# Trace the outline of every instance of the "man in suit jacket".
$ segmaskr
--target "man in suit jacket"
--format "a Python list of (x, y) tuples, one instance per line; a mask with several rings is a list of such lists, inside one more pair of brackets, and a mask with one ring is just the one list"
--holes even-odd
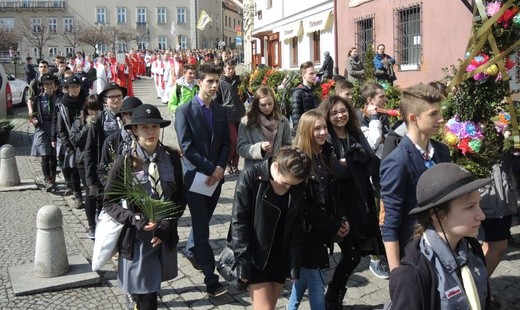
[(197, 78), (200, 86), (198, 94), (192, 98), (190, 102), (178, 107), (175, 113), (175, 128), (180, 146), (184, 156), (185, 182), (186, 188), (190, 189), (196, 174), (201, 173), (206, 176), (206, 184), (210, 186), (218, 184), (212, 196), (207, 196), (189, 191), (186, 195), (192, 219), (192, 228), (187, 244), (186, 253), (187, 257), (196, 269), (203, 270), (208, 296), (216, 297), (226, 293), (228, 288), (219, 283), (219, 277), (215, 273), (215, 265), (214, 254), (209, 242), (209, 223), (218, 201), (224, 179), (224, 170), (226, 166), (230, 150), (230, 141), (228, 124), (224, 108), (215, 103), (214, 99), (218, 90), (220, 77), (222, 69), (218, 66), (209, 63), (200, 66)]
[(381, 227), (383, 240), (390, 270), (399, 266), (399, 261), (403, 254), (406, 245), (412, 238), (416, 217), (408, 214), (411, 210), (417, 206), (416, 193), (416, 186), (420, 175), (430, 167), (441, 162), (450, 162), (450, 156), (448, 147), (440, 142), (429, 139), (438, 133), (444, 123), (440, 112), (441, 102), (444, 98), (437, 90), (427, 84), (419, 84), (403, 90), (401, 98), (400, 111), (408, 130), (398, 146), (382, 161), (380, 169), (381, 179), (381, 196), (385, 209), (384, 222)]

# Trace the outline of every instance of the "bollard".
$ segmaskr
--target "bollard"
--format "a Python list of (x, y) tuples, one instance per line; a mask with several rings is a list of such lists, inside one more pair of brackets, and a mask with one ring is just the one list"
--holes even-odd
[(6, 144), (0, 148), (0, 187), (8, 187), (17, 186), (21, 184), (16, 162), (15, 151), (13, 145)]
[(62, 227), (63, 223), (61, 210), (57, 207), (53, 205), (46, 205), (39, 210), (37, 216), (37, 231), (35, 257), (34, 264), (33, 275), (37, 277), (46, 278), (56, 277), (64, 274), (69, 271), (69, 266), (64, 235)]

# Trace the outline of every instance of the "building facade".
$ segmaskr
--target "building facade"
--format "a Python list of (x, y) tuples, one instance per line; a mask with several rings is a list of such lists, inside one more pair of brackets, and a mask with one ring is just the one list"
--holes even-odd
[[(82, 1), (73, 0), (57, 1), (10, 0), (0, 2), (0, 26), (17, 31), (27, 27), (28, 33), (21, 38), (17, 47), (22, 57), (30, 56), (49, 59), (59, 54), (66, 55), (71, 54), (78, 50), (89, 54), (111, 50), (120, 51), (135, 49), (157, 49), (180, 48), (184, 49), (203, 48), (217, 48), (223, 32), (221, 19), (222, 11), (222, 0), (156, 0), (152, 1), (138, 0), (122, 0), (104, 1), (100, 0)], [(110, 41), (111, 43), (100, 42), (90, 46), (73, 37), (79, 28), (86, 29), (101, 33), (109, 33), (116, 37), (115, 32), (131, 32), (132, 36), (126, 35)], [(201, 9), (208, 13), (211, 20), (201, 32), (196, 28)]]
[(226, 48), (235, 49), (241, 49), (243, 45), (243, 40), (242, 42), (243, 34), (243, 21), (241, 11), (242, 9), (231, 1), (227, 0), (223, 0), (222, 15), (222, 30), (223, 28), (222, 41), (225, 45), (220, 44)]
[(408, 86), (421, 82), (425, 83), (443, 78), (443, 68), (458, 64), (458, 60), (463, 58), (471, 30), (473, 16), (471, 7), (466, 0), (449, 0), (427, 1), (405, 0), (392, 1), (380, 0), (351, 0), (347, 1), (337, 1), (336, 16), (342, 17), (337, 19), (338, 35), (337, 39), (338, 55), (337, 59), (339, 71), (343, 75), (348, 51), (352, 47), (357, 47), (358, 51), (363, 54), (369, 48), (376, 50), (377, 45), (385, 44), (386, 52), (397, 60), (395, 68), (397, 79), (395, 84), (402, 86)]
[(306, 61), (313, 61), (318, 69), (324, 59), (323, 52), (328, 51), (334, 60), (335, 56), (334, 2), (330, 0), (310, 1), (286, 0), (282, 1), (258, 0), (255, 3), (254, 29), (250, 43), (252, 51), (252, 60), (253, 67), (263, 64), (272, 67), (287, 69), (294, 69), (299, 68), (300, 64)]

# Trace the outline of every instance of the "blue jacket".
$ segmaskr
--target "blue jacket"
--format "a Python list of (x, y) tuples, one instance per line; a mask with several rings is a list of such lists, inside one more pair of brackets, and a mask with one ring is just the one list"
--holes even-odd
[[(416, 185), (421, 174), (427, 169), (422, 156), (408, 136), (409, 135), (405, 135), (399, 145), (382, 161), (380, 169), (381, 181), (381, 196), (384, 206), (385, 213), (384, 222), (381, 228), (383, 241), (388, 242), (399, 241), (401, 256), (403, 255), (406, 244), (410, 241), (413, 234), (413, 228), (416, 221), (416, 217), (407, 214), (417, 205), (416, 194)], [(433, 161), (436, 163), (447, 162), (451, 161), (448, 147), (440, 142), (432, 140), (430, 141), (434, 149)]]
[(175, 114), (175, 129), (177, 134), (179, 145), (183, 153), (186, 187), (190, 187), (196, 172), (200, 172), (208, 176), (212, 175), (217, 165), (225, 169), (230, 150), (230, 142), (229, 129), (225, 109), (215, 102), (212, 103), (213, 109), (213, 120), (212, 129), (207, 125), (206, 118), (198, 101), (196, 96), (191, 101), (177, 108)]

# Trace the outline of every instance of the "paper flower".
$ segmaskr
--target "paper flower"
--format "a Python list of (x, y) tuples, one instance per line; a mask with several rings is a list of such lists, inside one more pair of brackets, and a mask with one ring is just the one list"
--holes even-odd
[[(506, 57), (505, 66), (507, 70), (511, 70), (516, 64), (515, 62), (508, 57)], [(514, 18), (519, 17), (520, 17), (520, 15), (518, 15)]]
[(499, 73), (499, 69), (497, 65), (494, 64), (492, 65), (485, 70), (485, 73), (490, 76), (495, 76)]
[(487, 15), (491, 17), (492, 16), (496, 14), (500, 9), (502, 5), (503, 4), (499, 1), (494, 1), (496, 2), (491, 2), (486, 5), (486, 11)]
[(469, 146), (473, 152), (478, 153), (480, 150), (482, 145), (482, 141), (479, 139), (471, 139), (468, 143)]
[(457, 148), (461, 150), (463, 155), (465, 155), (468, 153), (472, 153), (473, 151), (469, 145), (470, 138), (465, 138), (461, 140)]
[(454, 133), (447, 131), (444, 136), (444, 140), (449, 146), (454, 147), (459, 143), (459, 139)]
[[(467, 72), (470, 72), (476, 69), (482, 65), (489, 61), (489, 56), (485, 54), (478, 54), (470, 63), (466, 69)], [(487, 79), (489, 77), (483, 72), (481, 72), (477, 74), (472, 77), (477, 81), (483, 81)]]
[(513, 17), (514, 18), (517, 14), (519, 10), (516, 6), (512, 8), (505, 11), (504, 14), (496, 21), (500, 24), (505, 28), (507, 28), (509, 27), (509, 23)]

